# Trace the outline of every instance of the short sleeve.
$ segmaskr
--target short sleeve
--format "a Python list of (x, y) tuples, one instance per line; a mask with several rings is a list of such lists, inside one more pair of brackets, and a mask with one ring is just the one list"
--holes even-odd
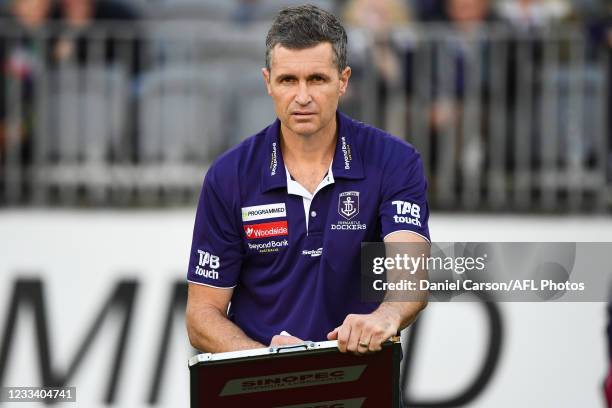
[(226, 288), (234, 287), (238, 281), (242, 259), (242, 237), (236, 232), (235, 221), (229, 202), (223, 196), (227, 189), (220, 189), (214, 175), (212, 167), (206, 176), (201, 192), (196, 215), (187, 278), (189, 282), (215, 287)]
[(430, 241), (428, 225), (429, 212), (427, 200), (427, 182), (424, 175), (423, 165), (420, 156), (413, 148), (408, 151), (401, 149), (408, 154), (400, 155), (399, 160), (391, 160), (386, 167), (389, 171), (384, 172), (382, 186), (382, 197), (379, 212), (381, 223), (381, 239), (384, 240), (387, 235), (399, 231), (407, 231), (415, 233)]

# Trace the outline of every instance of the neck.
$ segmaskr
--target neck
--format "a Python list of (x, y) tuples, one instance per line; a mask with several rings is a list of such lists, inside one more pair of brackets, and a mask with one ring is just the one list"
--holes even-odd
[(295, 164), (318, 163), (327, 166), (331, 163), (335, 150), (337, 137), (336, 135), (337, 129), (336, 118), (330, 124), (316, 134), (308, 135), (300, 135), (293, 132), (285, 126), (281, 124), (281, 149), (285, 163)]

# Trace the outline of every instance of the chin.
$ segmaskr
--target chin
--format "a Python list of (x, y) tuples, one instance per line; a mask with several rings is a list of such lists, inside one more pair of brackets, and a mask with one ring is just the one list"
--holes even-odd
[(295, 133), (301, 135), (310, 135), (315, 133), (320, 130), (320, 126), (319, 128), (315, 123), (293, 123), (291, 127), (291, 130)]

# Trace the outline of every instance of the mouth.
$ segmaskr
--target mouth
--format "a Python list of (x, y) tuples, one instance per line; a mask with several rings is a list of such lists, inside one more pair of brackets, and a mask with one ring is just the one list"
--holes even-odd
[(292, 112), (292, 115), (298, 117), (307, 117), (315, 115), (315, 113), (313, 112), (303, 112), (299, 111), (301, 112)]

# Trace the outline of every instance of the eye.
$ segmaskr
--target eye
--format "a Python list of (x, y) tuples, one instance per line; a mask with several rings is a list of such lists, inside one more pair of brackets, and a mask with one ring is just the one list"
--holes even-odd
[(295, 78), (289, 77), (283, 77), (278, 81), (282, 84), (290, 84), (294, 82), (295, 82)]
[(312, 83), (313, 82), (316, 83), (320, 83), (325, 81), (325, 78), (319, 75), (316, 75), (311, 78)]

